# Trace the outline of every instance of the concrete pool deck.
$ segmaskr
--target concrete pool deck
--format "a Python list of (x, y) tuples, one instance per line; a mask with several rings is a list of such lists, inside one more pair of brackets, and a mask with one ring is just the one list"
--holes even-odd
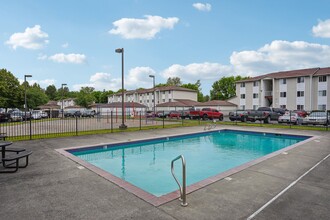
[(305, 131), (286, 129), (272, 129), (256, 127), (222, 126), (220, 128), (243, 130), (319, 136), (316, 139), (276, 156), (259, 163), (248, 168), (187, 195), (188, 207), (183, 208), (177, 199), (157, 207), (150, 204), (87, 169), (82, 169), (80, 165), (56, 152), (55, 149), (115, 142), (174, 135), (203, 131), (204, 126), (169, 129), (164, 129), (62, 138), (15, 142), (15, 147), (24, 147), (34, 152), (31, 156), (29, 166), (13, 174), (0, 174), (1, 194), (0, 213), (1, 219), (246, 219), (300, 177), (299, 181), (261, 211), (252, 219), (327, 219), (330, 214), (330, 157), (324, 158), (330, 154), (330, 132)]

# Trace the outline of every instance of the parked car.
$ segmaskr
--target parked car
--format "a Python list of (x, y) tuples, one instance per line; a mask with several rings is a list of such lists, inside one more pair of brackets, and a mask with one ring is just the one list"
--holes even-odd
[(42, 116), (40, 112), (33, 111), (29, 114), (31, 114), (31, 119), (38, 120), (38, 119), (42, 119)]
[(229, 112), (229, 119), (232, 121), (237, 121), (246, 122), (248, 120), (248, 116), (247, 114), (248, 110), (235, 110), (237, 111)]
[(87, 109), (83, 111), (81, 116), (84, 117), (94, 117), (96, 113), (95, 110), (89, 110)]
[(153, 112), (155, 111), (147, 111), (146, 114), (147, 119), (148, 118), (154, 117), (157, 115)]
[(222, 121), (223, 119), (223, 113), (222, 113), (215, 109), (211, 108), (204, 108), (201, 110), (190, 110), (189, 116), (193, 119), (197, 119), (202, 118), (203, 120), (210, 119), (219, 119), (219, 121)]
[(26, 112), (18, 111), (14, 110), (16, 111), (12, 111), (10, 114), (12, 118), (12, 114), (14, 116), (18, 116), (22, 117), (23, 121), (26, 121), (31, 119), (31, 114), (30, 112)]
[(264, 121), (264, 123), (270, 123), (270, 121), (278, 121), (279, 116), (284, 114), (283, 109), (278, 108), (264, 107), (260, 107), (256, 110), (251, 110), (247, 112), (248, 120), (255, 121)]
[(36, 113), (40, 114), (41, 118), (48, 118), (48, 116), (47, 112), (40, 110), (34, 110), (31, 112), (32, 114)]
[(16, 114), (12, 112), (13, 113), (9, 114), (9, 117), (7, 121), (10, 122), (19, 122), (23, 121), (23, 116), (22, 118), (21, 114), (16, 113)]
[(165, 118), (169, 117), (169, 115), (170, 111), (158, 111), (157, 113), (156, 111), (156, 116), (160, 118)]
[(309, 114), (304, 110), (294, 110), (293, 112), (297, 113), (300, 117), (304, 117), (303, 118), (307, 116)]
[(9, 117), (10, 119), (10, 114), (5, 112), (0, 112), (0, 122), (4, 122), (8, 121)]
[(64, 117), (81, 117), (82, 114), (81, 113), (79, 110), (67, 110), (65, 111), (64, 112)]
[(290, 123), (294, 124), (299, 125), (303, 123), (303, 117), (301, 117), (298, 113), (294, 112), (291, 112), (287, 111), (284, 115), (280, 116), (279, 115), (278, 122), (279, 123)]
[(302, 123), (305, 125), (310, 125), (308, 124), (317, 125), (329, 125), (330, 123), (330, 111), (312, 111), (308, 116), (304, 118)]
[(177, 118), (178, 120), (181, 116), (181, 113), (178, 111), (171, 111), (169, 114), (169, 118), (171, 118), (172, 119), (173, 118)]

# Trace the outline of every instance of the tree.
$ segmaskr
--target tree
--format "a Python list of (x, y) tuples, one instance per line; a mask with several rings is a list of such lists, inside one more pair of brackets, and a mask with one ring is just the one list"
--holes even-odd
[(212, 88), (211, 92), (210, 90), (211, 100), (226, 100), (235, 96), (236, 94), (236, 85), (235, 83), (236, 81), (246, 79), (247, 77), (238, 76), (234, 77), (235, 76), (232, 76), (228, 77), (223, 77), (219, 80), (213, 83)]
[(196, 80), (198, 81), (194, 84), (189, 83), (187, 84), (183, 84), (182, 87), (194, 90), (198, 91), (197, 92), (197, 101), (202, 102), (204, 101), (204, 97), (200, 87), (201, 85), (200, 80)]
[[(28, 109), (34, 109), (38, 107), (40, 105), (46, 104), (49, 100), (48, 96), (45, 93), (44, 89), (41, 88), (39, 84), (35, 83), (31, 86), (28, 86), (27, 84), (27, 103)], [(24, 83), (22, 85), (24, 88)]]
[(182, 84), (181, 79), (178, 77), (172, 77), (174, 78), (169, 77), (167, 81), (166, 85), (171, 86), (181, 86)]
[(78, 94), (78, 95), (75, 101), (77, 105), (79, 105), (83, 107), (87, 108), (96, 100), (94, 96), (93, 95), (94, 88), (92, 87), (82, 87)]
[(24, 102), (24, 91), (20, 85), (20, 84), (17, 78), (10, 72), (5, 69), (0, 69), (0, 107), (5, 108), (21, 108)]
[(50, 100), (55, 100), (56, 98), (57, 89), (56, 89), (55, 85), (49, 85), (46, 89), (45, 94), (47, 95)]

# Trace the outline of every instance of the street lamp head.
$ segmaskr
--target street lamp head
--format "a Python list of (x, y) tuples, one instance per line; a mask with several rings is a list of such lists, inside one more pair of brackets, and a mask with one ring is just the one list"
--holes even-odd
[(154, 75), (149, 75), (149, 77), (154, 78), (156, 76)]
[(32, 75), (24, 75), (25, 78), (30, 77), (32, 77)]
[(123, 48), (118, 48), (114, 51), (117, 53), (123, 53), (124, 48), (123, 50)]
[(63, 86), (67, 86), (67, 84), (63, 83), (62, 86), (63, 88)]

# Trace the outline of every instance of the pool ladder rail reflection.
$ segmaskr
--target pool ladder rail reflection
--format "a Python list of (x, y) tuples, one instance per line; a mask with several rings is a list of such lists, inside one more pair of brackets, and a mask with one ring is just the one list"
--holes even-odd
[(204, 130), (210, 130), (216, 128), (216, 124), (217, 125), (215, 120), (214, 119), (212, 123), (209, 123), (204, 126)]
[[(180, 155), (172, 160), (171, 165), (171, 171), (173, 176), (179, 187), (180, 194), (180, 198), (179, 199), (181, 202), (181, 206), (185, 207), (189, 204), (186, 201), (186, 163), (184, 158), (183, 155)], [(182, 163), (182, 187), (181, 185), (174, 173), (174, 161), (181, 159)]]

